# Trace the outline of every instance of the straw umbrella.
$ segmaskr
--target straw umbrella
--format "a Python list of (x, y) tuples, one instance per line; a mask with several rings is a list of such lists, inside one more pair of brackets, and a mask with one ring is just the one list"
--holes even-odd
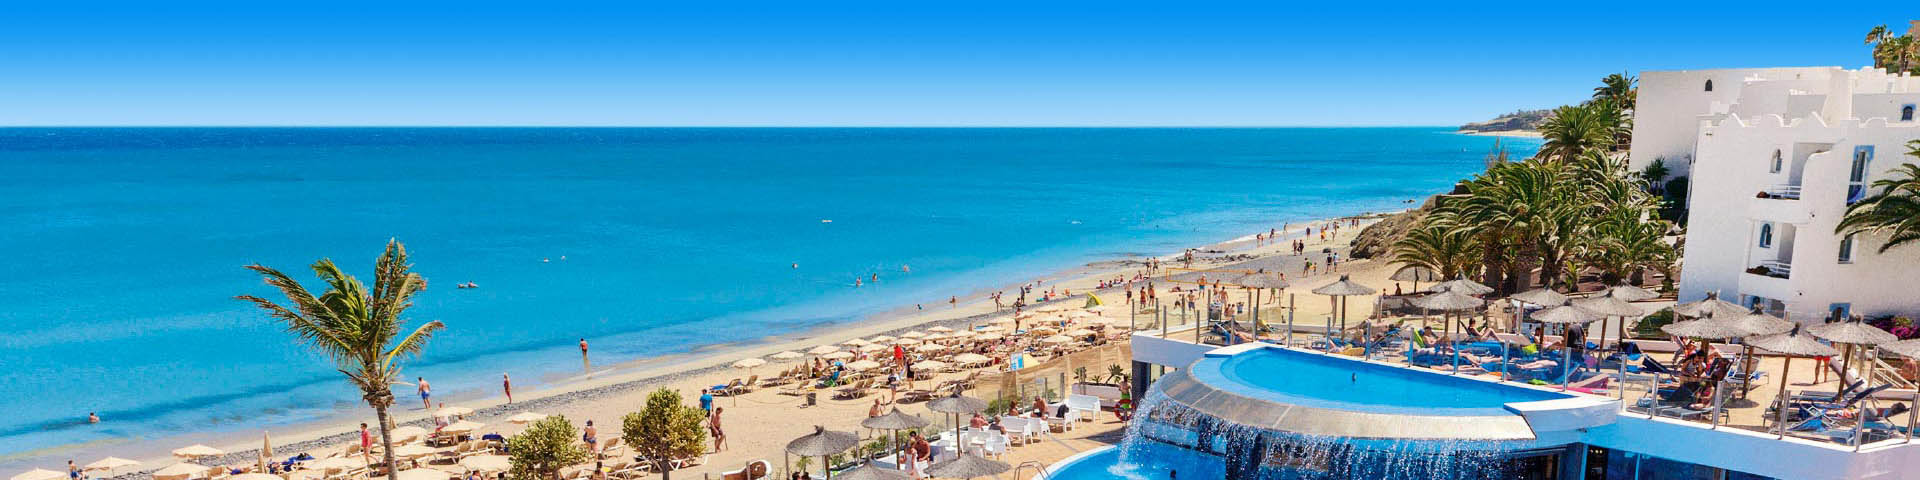
[(785, 362), (797, 360), (804, 358), (804, 354), (798, 352), (788, 351), (783, 351), (769, 356), (770, 359), (781, 362)]
[(1452, 320), (1452, 312), (1470, 310), (1484, 306), (1485, 300), (1471, 296), (1460, 289), (1447, 289), (1438, 294), (1417, 298), (1411, 301), (1415, 305), (1427, 310), (1442, 310), (1447, 317), (1443, 322), (1443, 332), (1450, 332)]
[(821, 345), (807, 351), (808, 354), (816, 356), (830, 354), (840, 350), (838, 346), (830, 345)]
[[(1344, 332), (1346, 324), (1346, 297), (1351, 296), (1375, 294), (1378, 290), (1351, 281), (1348, 275), (1343, 274), (1337, 281), (1312, 290), (1312, 293), (1329, 296), (1337, 305), (1336, 311), (1340, 320), (1340, 329)], [(1331, 316), (1329, 322), (1330, 326), (1332, 322)]]
[(933, 464), (929, 466), (926, 472), (929, 476), (937, 478), (945, 478), (968, 479), (987, 476), (993, 476), (1010, 470), (1011, 466), (1003, 462), (988, 459), (972, 454), (963, 453), (953, 459)]
[[(1596, 314), (1572, 305), (1564, 305), (1543, 309), (1534, 313), (1531, 319), (1545, 323), (1567, 325), (1571, 328), (1584, 325), (1600, 319)], [(1563, 380), (1562, 384), (1564, 392), (1570, 379), (1571, 367), (1571, 354), (1572, 346), (1567, 342), (1563, 340), (1562, 344), (1563, 352)], [(1503, 372), (1502, 378), (1506, 377)]]
[(889, 443), (893, 452), (898, 452), (898, 446), (897, 431), (902, 430), (916, 429), (926, 426), (931, 422), (919, 417), (901, 412), (896, 406), (887, 414), (862, 420), (861, 425), (866, 428), (889, 431)]
[(785, 447), (785, 453), (805, 457), (822, 457), (823, 469), (826, 474), (826, 478), (831, 478), (831, 465), (824, 465), (826, 457), (843, 452), (858, 444), (859, 440), (857, 436), (851, 433), (830, 431), (821, 426), (816, 425), (813, 433), (799, 437), (787, 443)]
[[(56, 480), (66, 477), (65, 473), (49, 470), (36, 468), (11, 477), (10, 480)], [(205, 472), (204, 466), (201, 471)]]
[(197, 444), (176, 449), (171, 452), (173, 456), (191, 460), (200, 458), (224, 455), (226, 452), (219, 449), (200, 444)]
[(951, 333), (956, 330), (949, 327), (941, 326), (936, 326), (926, 329), (931, 332), (942, 333)]
[[(197, 475), (204, 475), (209, 471), (209, 467), (187, 462), (181, 462), (150, 473), (154, 479), (190, 478)], [(18, 475), (11, 480), (22, 480)]]
[(463, 417), (471, 414), (475, 411), (471, 408), (462, 406), (450, 406), (436, 410), (435, 416), (450, 417)]
[[(1844, 351), (1842, 369), (1843, 374), (1850, 371), (1850, 357), (1855, 347), (1863, 348), (1898, 341), (1897, 336), (1878, 328), (1864, 323), (1861, 317), (1856, 316), (1844, 321), (1817, 325), (1807, 328), (1808, 333), (1814, 336), (1831, 342), (1849, 345)], [(1870, 362), (1864, 377), (1871, 382), (1873, 369), (1877, 362)]]
[(913, 480), (910, 476), (900, 470), (883, 468), (867, 464), (844, 472), (839, 478), (843, 480)]
[(853, 347), (855, 348), (867, 345), (873, 343), (863, 339), (855, 338), (840, 343), (839, 345), (849, 347)]
[(122, 458), (110, 456), (85, 465), (84, 469), (91, 471), (96, 470), (103, 470), (107, 472), (109, 477), (117, 469), (139, 465), (142, 462)]
[[(1920, 360), (1920, 339), (1912, 339), (1898, 341), (1880, 345), (1880, 350), (1914, 360)], [(1915, 418), (1920, 417), (1920, 411), (1909, 411), (1908, 416), (1908, 424), (1906, 442), (1911, 443), (1913, 439), (1913, 432), (1916, 426)], [(1916, 389), (1912, 405), (1920, 406), (1920, 389)]]
[(258, 471), (263, 472), (268, 470), (267, 466), (271, 459), (274, 455), (269, 433), (263, 430), (262, 447), (258, 453)]
[(867, 339), (868, 342), (880, 344), (890, 344), (898, 338), (886, 335), (880, 335)]
[(750, 374), (752, 369), (765, 365), (767, 363), (765, 360), (757, 358), (746, 358), (735, 362), (730, 365), (731, 368), (742, 369), (748, 370)]
[(1607, 295), (1631, 302), (1636, 302), (1656, 298), (1660, 295), (1655, 292), (1636, 286), (1630, 284), (1615, 286), (1607, 289)]
[[(1723, 340), (1763, 334), (1780, 333), (1776, 332), (1760, 332), (1748, 330), (1737, 323), (1738, 318), (1728, 319), (1723, 319), (1715, 317), (1709, 317), (1673, 323), (1661, 327), (1662, 331), (1670, 335), (1685, 338), (1695, 338), (1704, 344), (1711, 340)], [(1712, 417), (1713, 428), (1717, 428), (1718, 422), (1718, 415)], [(1722, 397), (1716, 392), (1715, 398), (1716, 402)]]
[(423, 437), (427, 432), (424, 428), (413, 426), (404, 426), (391, 430), (390, 435), (394, 441), (401, 442), (411, 441)]
[(1676, 314), (1691, 317), (1700, 317), (1712, 314), (1723, 314), (1730, 316), (1747, 313), (1749, 308), (1737, 304), (1720, 300), (1717, 292), (1709, 292), (1703, 300), (1679, 304), (1672, 307)]
[[(1737, 327), (1749, 333), (1745, 336), (1766, 335), (1784, 333), (1791, 330), (1796, 324), (1780, 318), (1764, 314), (1757, 306), (1749, 313), (1730, 320)], [(1753, 370), (1753, 346), (1743, 341), (1744, 356), (1746, 363), (1741, 371), (1751, 373)], [(1751, 386), (1749, 382), (1742, 382), (1742, 399), (1746, 398)]]
[(1412, 291), (1419, 291), (1419, 282), (1425, 281), (1432, 282), (1440, 281), (1440, 276), (1431, 269), (1423, 266), (1410, 265), (1401, 268), (1388, 278), (1391, 280), (1398, 281), (1409, 281), (1413, 282)]
[(485, 472), (502, 472), (510, 469), (510, 457), (503, 455), (497, 455), (487, 454), (485, 455), (475, 455), (460, 459), (458, 464), (470, 470)]
[(991, 361), (991, 358), (981, 355), (973, 353), (963, 353), (953, 357), (953, 361), (962, 365), (971, 365)]
[(1287, 282), (1270, 273), (1249, 273), (1234, 279), (1230, 282), (1236, 285), (1252, 289), (1249, 293), (1250, 297), (1250, 304), (1253, 308), (1253, 320), (1255, 336), (1257, 339), (1263, 330), (1263, 324), (1259, 314), (1260, 292), (1265, 289), (1283, 289), (1289, 286)]
[(882, 366), (879, 362), (871, 360), (862, 360), (845, 364), (846, 368), (857, 371), (864, 371), (873, 369)]
[(1433, 285), (1430, 290), (1434, 292), (1443, 292), (1454, 291), (1469, 295), (1481, 295), (1494, 292), (1495, 289), (1473, 281), (1461, 278)]
[(850, 359), (854, 357), (853, 353), (841, 351), (837, 351), (821, 355), (820, 358), (837, 361)]
[(428, 468), (416, 468), (400, 471), (394, 474), (390, 475), (389, 480), (449, 480), (453, 475), (449, 472)]
[(954, 395), (933, 400), (927, 403), (927, 407), (933, 411), (953, 415), (954, 421), (955, 450), (964, 452), (964, 444), (959, 441), (960, 415), (969, 415), (986, 410), (987, 402), (955, 393)]
[(540, 413), (530, 412), (524, 412), (512, 416), (507, 419), (510, 423), (519, 424), (524, 424), (538, 421), (547, 417), (548, 415)]
[(287, 480), (279, 476), (271, 474), (254, 472), (222, 477), (221, 480)]
[(1563, 305), (1569, 300), (1569, 297), (1550, 289), (1544, 288), (1540, 288), (1512, 295), (1507, 298), (1525, 303), (1545, 307)]
[[(1573, 300), (1572, 305), (1600, 316), (1619, 317), (1617, 342), (1623, 342), (1626, 334), (1625, 320), (1628, 316), (1643, 316), (1648, 313), (1642, 308), (1618, 297), (1614, 297), (1610, 294)], [(1604, 323), (1598, 345), (1604, 346)]]
[(1810, 335), (1801, 335), (1800, 325), (1785, 333), (1747, 338), (1746, 343), (1757, 348), (1775, 352), (1785, 356), (1776, 401), (1782, 401), (1781, 408), (1777, 408), (1778, 416), (1776, 423), (1779, 430), (1779, 438), (1784, 438), (1786, 414), (1785, 401), (1786, 374), (1790, 371), (1791, 360), (1796, 356), (1807, 356), (1811, 357), (1830, 356), (1840, 353), (1832, 347), (1822, 343)]

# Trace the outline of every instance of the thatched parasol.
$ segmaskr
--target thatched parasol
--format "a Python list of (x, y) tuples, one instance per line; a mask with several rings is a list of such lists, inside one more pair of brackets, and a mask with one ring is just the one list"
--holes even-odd
[(1568, 301), (1568, 297), (1551, 289), (1541, 288), (1520, 293), (1513, 295), (1508, 298), (1530, 304), (1541, 306), (1552, 306), (1563, 305)]
[(1728, 316), (1745, 313), (1749, 310), (1737, 304), (1720, 300), (1717, 292), (1709, 292), (1705, 298), (1699, 301), (1679, 304), (1672, 307), (1676, 314), (1692, 317), (1700, 317), (1712, 314), (1723, 314)]
[(917, 416), (906, 414), (895, 407), (888, 414), (869, 418), (861, 422), (862, 427), (879, 430), (888, 430), (890, 442), (894, 450), (898, 452), (897, 437), (894, 433), (900, 430), (915, 429), (927, 426), (930, 422)]
[[(1864, 323), (1861, 317), (1855, 316), (1848, 320), (1812, 326), (1807, 329), (1809, 334), (1836, 343), (1848, 344), (1843, 353), (1841, 372), (1850, 372), (1851, 358), (1855, 348), (1864, 348), (1886, 343), (1891, 343), (1899, 340), (1897, 336), (1876, 327)], [(1865, 378), (1870, 380), (1877, 362), (1868, 362)]]
[(1442, 277), (1428, 267), (1416, 265), (1409, 265), (1400, 268), (1388, 278), (1394, 281), (1409, 281), (1413, 282), (1412, 290), (1419, 291), (1419, 282), (1425, 281), (1428, 282), (1438, 282)]
[(1446, 292), (1450, 291), (1457, 292), (1469, 295), (1481, 295), (1494, 292), (1495, 289), (1470, 280), (1462, 278), (1448, 281), (1431, 286), (1429, 290), (1436, 292)]
[[(1880, 345), (1879, 349), (1884, 352), (1889, 352), (1899, 356), (1914, 360), (1920, 360), (1920, 339), (1909, 339)], [(1912, 433), (1916, 426), (1915, 418), (1920, 418), (1920, 415), (1908, 414), (1909, 422), (1906, 441), (1910, 444), (1913, 438)], [(1920, 390), (1915, 391), (1913, 405), (1920, 406)]]
[[(1346, 297), (1351, 296), (1375, 294), (1378, 290), (1351, 281), (1348, 275), (1343, 274), (1337, 281), (1312, 290), (1312, 293), (1329, 296), (1334, 303), (1334, 310), (1338, 315), (1340, 323), (1340, 330), (1345, 332), (1346, 320)], [(1330, 327), (1333, 319), (1330, 315), (1329, 321)]]
[(1633, 285), (1622, 285), (1612, 287), (1607, 290), (1607, 295), (1631, 302), (1653, 299), (1659, 297), (1658, 293)]
[(899, 470), (879, 467), (869, 464), (841, 473), (840, 480), (913, 480), (908, 474)]
[[(843, 452), (857, 445), (859, 441), (858, 436), (852, 433), (830, 431), (816, 424), (814, 433), (794, 439), (786, 444), (785, 450), (787, 454), (811, 457), (825, 457)], [(831, 478), (831, 464), (824, 467), (827, 478)]]
[[(1756, 348), (1772, 351), (1784, 355), (1784, 360), (1779, 390), (1777, 398), (1785, 398), (1786, 375), (1790, 370), (1791, 360), (1797, 356), (1806, 356), (1817, 357), (1830, 356), (1840, 353), (1832, 347), (1822, 343), (1810, 335), (1801, 335), (1801, 327), (1797, 326), (1785, 333), (1746, 338), (1746, 343)], [(1783, 439), (1786, 426), (1786, 413), (1789, 408), (1778, 408), (1777, 426), (1780, 430), (1779, 437)]]
[(1412, 299), (1411, 303), (1424, 309), (1445, 311), (1446, 317), (1443, 321), (1443, 332), (1450, 332), (1453, 321), (1452, 312), (1477, 309), (1484, 306), (1487, 301), (1472, 296), (1462, 288), (1456, 288), (1444, 290), (1440, 293)]
[[(1626, 317), (1637, 317), (1649, 314), (1645, 309), (1626, 300), (1613, 296), (1610, 292), (1597, 296), (1572, 300), (1572, 304), (1577, 307), (1602, 316), (1620, 317), (1618, 324), (1618, 335), (1617, 342), (1623, 342), (1626, 335)], [(1603, 324), (1599, 345), (1604, 345), (1604, 339), (1605, 333)]]
[(987, 476), (993, 476), (1010, 470), (1011, 466), (1003, 462), (987, 459), (976, 455), (963, 453), (956, 458), (931, 465), (926, 470), (927, 475), (938, 478), (947, 478), (968, 479)]
[(975, 398), (964, 396), (956, 392), (952, 395), (927, 402), (927, 407), (933, 411), (953, 415), (954, 425), (955, 444), (957, 451), (964, 452), (963, 442), (958, 442), (961, 415), (969, 415), (986, 410), (988, 405), (986, 401)]

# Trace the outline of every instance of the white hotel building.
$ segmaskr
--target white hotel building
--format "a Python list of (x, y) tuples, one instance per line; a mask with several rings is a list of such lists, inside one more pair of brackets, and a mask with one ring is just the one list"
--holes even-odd
[(1920, 163), (1920, 158), (1907, 156), (1907, 142), (1919, 139), (1920, 78), (1870, 68), (1806, 67), (1645, 72), (1641, 73), (1630, 161), (1637, 170), (1661, 158), (1676, 176), (1689, 176), (1689, 214), (1679, 300), (1694, 301), (1716, 291), (1722, 298), (1785, 313), (1795, 321), (1814, 322), (1836, 310), (1856, 315), (1920, 315), (1920, 244), (1877, 253), (1885, 238), (1873, 234), (1848, 239), (1833, 233), (1848, 204), (1868, 195), (1871, 184), (1904, 163)]

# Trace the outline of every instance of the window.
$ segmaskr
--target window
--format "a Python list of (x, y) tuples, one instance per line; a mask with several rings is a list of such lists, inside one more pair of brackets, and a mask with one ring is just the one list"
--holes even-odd
[(1773, 229), (1770, 223), (1764, 223), (1760, 226), (1758, 247), (1763, 248), (1770, 248), (1772, 244)]
[(1705, 81), (1704, 91), (1709, 92), (1713, 92), (1713, 83), (1710, 79)]
[(1902, 106), (1900, 118), (1901, 121), (1913, 121), (1916, 108), (1916, 105), (1912, 104)]
[(1865, 198), (1867, 189), (1866, 178), (1868, 168), (1874, 152), (1874, 147), (1870, 145), (1856, 146), (1850, 167), (1848, 183), (1848, 194), (1845, 202), (1850, 205)]
[(1838, 263), (1843, 264), (1849, 264), (1853, 262), (1853, 251), (1855, 242), (1853, 233), (1842, 236), (1839, 247), (1838, 258)]
[(1850, 314), (1850, 303), (1835, 303), (1830, 305), (1829, 310), (1829, 314), (1827, 321), (1831, 322), (1836, 321), (1840, 321), (1848, 319)]
[(1776, 149), (1772, 155), (1769, 173), (1778, 173), (1782, 171), (1783, 165), (1783, 159), (1782, 150)]

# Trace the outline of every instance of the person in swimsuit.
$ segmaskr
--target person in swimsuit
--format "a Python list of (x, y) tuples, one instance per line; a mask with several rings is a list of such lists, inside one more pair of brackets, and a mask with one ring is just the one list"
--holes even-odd
[(423, 409), (431, 409), (431, 405), (430, 398), (431, 392), (429, 383), (422, 377), (417, 377), (417, 387), (418, 393), (423, 403)]
[(588, 420), (585, 426), (582, 440), (587, 444), (589, 453), (597, 452), (597, 430), (592, 420)]
[(721, 425), (721, 415), (724, 411), (724, 407), (716, 407), (710, 416), (708, 421), (709, 425), (710, 434), (713, 438), (715, 451), (717, 452), (725, 450), (725, 444), (726, 436)]
[(360, 442), (361, 452), (363, 456), (363, 463), (370, 464), (370, 451), (372, 444), (372, 437), (369, 429), (367, 423), (360, 423)]
[(510, 376), (506, 373), (503, 372), (503, 393), (505, 394), (508, 404), (513, 402), (511, 390), (511, 383)]

